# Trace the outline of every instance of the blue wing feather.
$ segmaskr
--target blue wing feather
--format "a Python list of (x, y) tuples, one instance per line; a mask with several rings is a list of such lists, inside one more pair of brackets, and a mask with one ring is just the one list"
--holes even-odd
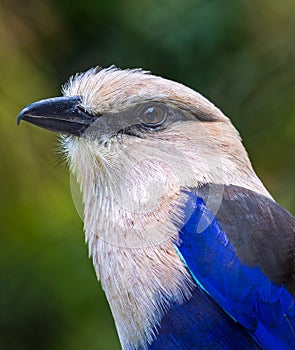
[[(177, 249), (197, 283), (202, 286), (213, 299), (230, 315), (246, 328), (257, 342), (267, 349), (295, 349), (295, 338), (294, 297), (282, 286), (276, 285), (269, 280), (258, 267), (249, 267), (240, 261), (233, 246), (218, 221), (206, 206), (202, 199), (191, 193), (186, 212), (192, 213), (187, 222), (181, 230), (179, 236), (181, 243)], [(202, 219), (211, 222), (207, 228), (201, 233), (197, 233), (196, 228)]]
[[(259, 266), (247, 264), (238, 256), (235, 248), (219, 221), (210, 211), (201, 197), (195, 192), (190, 192), (186, 209), (187, 217), (184, 225), (179, 233), (179, 243), (175, 248), (188, 269), (195, 283), (192, 299), (180, 305), (173, 304), (170, 309), (164, 316), (158, 328), (158, 335), (154, 342), (149, 346), (150, 350), (167, 349), (171, 350), (198, 349), (267, 349), (271, 350), (284, 349), (295, 349), (295, 305), (293, 295), (281, 284), (277, 284), (269, 279)], [(197, 234), (200, 223), (206, 229), (202, 232)]]
[(193, 291), (193, 295), (191, 299), (180, 305), (173, 305), (164, 317), (160, 325), (159, 333), (156, 340), (149, 346), (148, 350), (198, 350), (202, 349), (206, 350), (210, 349), (231, 350), (241, 349), (245, 350), (262, 349), (241, 326), (231, 318), (200, 288), (196, 286)]

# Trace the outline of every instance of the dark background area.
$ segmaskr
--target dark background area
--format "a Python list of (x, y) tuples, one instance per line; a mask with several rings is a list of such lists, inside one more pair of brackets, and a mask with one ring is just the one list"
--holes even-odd
[(59, 95), (61, 85), (74, 73), (98, 65), (104, 67), (114, 64), (121, 68), (141, 67), (161, 76), (184, 83), (208, 97), (230, 117), (242, 136), (256, 171), (276, 200), (290, 211), (295, 212), (295, 20), (295, 5), (293, 0), (242, 0), (232, 1), (210, 0), (167, 1), (143, 0), (134, 1), (48, 0), (0, 0), (0, 136), (1, 216), (0, 257), (0, 348), (14, 350), (52, 349), (56, 350), (105, 349), (120, 349), (110, 312), (87, 255), (81, 221), (72, 202), (68, 170), (61, 159), (55, 135), (25, 123), (16, 126), (17, 113), (26, 105), (39, 99)]

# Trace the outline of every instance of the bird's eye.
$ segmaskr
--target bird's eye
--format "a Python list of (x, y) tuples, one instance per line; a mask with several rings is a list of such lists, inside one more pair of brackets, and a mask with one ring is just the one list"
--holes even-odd
[(146, 107), (143, 111), (142, 109), (140, 117), (142, 123), (146, 126), (151, 127), (156, 127), (161, 125), (166, 119), (166, 110), (161, 106), (157, 106), (153, 105), (155, 106), (150, 106)]

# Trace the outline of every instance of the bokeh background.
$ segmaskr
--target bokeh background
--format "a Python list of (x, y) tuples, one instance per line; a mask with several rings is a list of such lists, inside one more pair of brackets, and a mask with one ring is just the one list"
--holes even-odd
[(0, 348), (14, 350), (120, 349), (109, 308), (95, 276), (84, 242), (82, 223), (72, 202), (69, 175), (60, 155), (55, 135), (25, 123), (16, 127), (16, 116), (24, 106), (39, 99), (59, 95), (61, 85), (70, 75), (96, 65), (107, 66), (114, 64), (120, 67), (142, 67), (158, 75), (182, 82), (204, 94), (224, 111), (239, 129), (257, 172), (278, 202), (295, 213), (295, 5), (294, 0), (239, 0), (233, 1), (211, 0), (147, 0), (127, 1), (111, 0), (106, 1), (84, 0), (0, 0), (0, 174), (1, 178), (0, 287)]

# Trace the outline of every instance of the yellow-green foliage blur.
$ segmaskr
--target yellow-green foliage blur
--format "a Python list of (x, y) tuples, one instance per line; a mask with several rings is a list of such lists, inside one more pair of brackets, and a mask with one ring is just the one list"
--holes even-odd
[(72, 203), (69, 174), (59, 153), (56, 135), (25, 123), (16, 126), (16, 115), (25, 105), (42, 98), (60, 95), (60, 87), (70, 75), (96, 65), (107, 66), (114, 64), (120, 67), (142, 67), (164, 77), (182, 82), (207, 96), (230, 117), (242, 136), (256, 170), (276, 200), (290, 211), (295, 213), (295, 4), (293, 0), (239, 0), (233, 1), (211, 0), (163, 1), (149, 0), (126, 1), (70, 0), (1, 0), (0, 6), (0, 134), (1, 213), (0, 252), (0, 349), (19, 350), (43, 350), (120, 349), (110, 312), (88, 257), (82, 230), (82, 223)]

